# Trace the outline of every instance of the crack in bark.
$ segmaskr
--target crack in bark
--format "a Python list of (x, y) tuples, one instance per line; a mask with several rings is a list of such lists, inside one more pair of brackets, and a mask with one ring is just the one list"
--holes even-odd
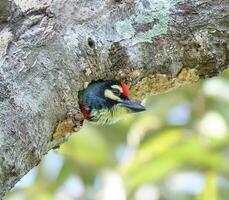
[[(88, 1), (80, 0), (74, 3), (70, 1), (53, 1), (51, 5), (31, 8), (24, 13), (17, 6), (14, 13), (6, 23), (0, 25), (2, 29), (0, 33), (1, 42), (0, 47), (0, 123), (0, 132), (1, 136), (0, 143), (0, 198), (30, 169), (39, 163), (42, 156), (50, 149), (61, 144), (66, 140), (51, 141), (51, 136), (59, 122), (64, 120), (67, 112), (72, 109), (78, 111), (78, 100), (77, 93), (88, 82), (94, 79), (121, 79), (126, 81), (130, 86), (131, 93), (138, 99), (142, 99), (147, 94), (154, 94), (167, 91), (180, 85), (195, 82), (200, 78), (215, 76), (229, 65), (228, 40), (228, 24), (229, 2), (222, 1), (220, 5), (214, 0), (203, 0), (200, 4), (198, 0), (185, 1), (173, 5), (165, 16), (153, 10), (152, 2), (157, 1), (141, 0), (137, 3), (132, 0), (126, 0), (121, 2), (94, 0)], [(153, 36), (146, 35), (150, 30), (154, 31), (159, 22), (163, 30)], [(132, 29), (136, 36), (139, 42), (134, 42), (129, 35), (133, 36)], [(121, 21), (123, 26), (118, 33), (116, 24)], [(148, 18), (150, 13), (158, 13), (155, 17)], [(138, 15), (138, 20), (131, 18)], [(170, 18), (162, 18), (166, 16)]]

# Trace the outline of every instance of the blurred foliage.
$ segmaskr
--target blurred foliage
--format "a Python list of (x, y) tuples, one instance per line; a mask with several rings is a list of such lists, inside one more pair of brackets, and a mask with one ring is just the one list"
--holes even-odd
[(40, 164), (23, 178), (6, 198), (8, 200), (31, 200), (49, 200), (53, 199), (62, 200), (123, 200), (127, 199), (142, 200), (229, 200), (229, 83), (229, 70), (226, 70), (221, 76), (199, 82), (193, 85), (182, 87), (164, 94), (148, 97), (145, 101), (147, 112), (136, 114), (114, 125), (106, 126), (97, 126), (85, 123), (82, 130), (74, 135), (56, 152), (50, 152)]

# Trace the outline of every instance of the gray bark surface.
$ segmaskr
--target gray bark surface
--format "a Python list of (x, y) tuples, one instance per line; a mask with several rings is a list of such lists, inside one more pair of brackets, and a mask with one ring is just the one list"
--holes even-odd
[(130, 85), (131, 93), (136, 98), (141, 99), (146, 95), (162, 92), (181, 85), (194, 82), (200, 79), (215, 76), (229, 66), (229, 0), (101, 0), (67, 0), (63, 1), (51, 0), (16, 0), (12, 1), (0, 0), (0, 199), (15, 185), (15, 183), (32, 168), (38, 164), (42, 156), (48, 152), (55, 145), (64, 141), (62, 140), (52, 142), (51, 137), (57, 124), (65, 118), (67, 112), (73, 109), (78, 110), (77, 92), (87, 83), (96, 79), (123, 79)]

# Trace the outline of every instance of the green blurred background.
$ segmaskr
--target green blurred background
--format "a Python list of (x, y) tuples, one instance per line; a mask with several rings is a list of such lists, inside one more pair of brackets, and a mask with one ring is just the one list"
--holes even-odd
[(57, 151), (50, 151), (45, 157), (39, 166), (31, 170), (16, 186), (6, 198), (8, 200), (106, 200), (229, 200), (229, 194), (229, 76), (229, 70), (225, 70), (221, 76), (199, 82), (196, 84), (185, 86), (164, 94), (148, 97), (144, 102), (147, 108), (147, 112), (136, 114), (123, 121), (111, 126), (98, 126), (85, 123), (83, 129), (74, 135)]

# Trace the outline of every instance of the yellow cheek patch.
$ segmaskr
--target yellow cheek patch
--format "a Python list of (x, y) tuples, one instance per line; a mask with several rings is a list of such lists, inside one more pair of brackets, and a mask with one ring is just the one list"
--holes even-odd
[(123, 90), (121, 86), (117, 85), (112, 85), (111, 88), (117, 89), (121, 92), (119, 93), (123, 93)]
[(118, 101), (119, 99), (120, 101), (120, 97), (119, 97), (115, 95), (114, 94), (111, 90), (107, 89), (106, 89), (104, 93), (104, 96), (110, 99)]

